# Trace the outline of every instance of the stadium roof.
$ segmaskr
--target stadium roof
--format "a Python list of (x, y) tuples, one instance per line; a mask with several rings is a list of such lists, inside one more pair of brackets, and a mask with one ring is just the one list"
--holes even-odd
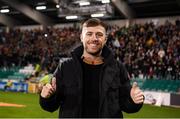
[[(180, 0), (59, 0), (61, 1), (55, 0), (0, 0), (0, 26), (7, 26), (11, 27), (19, 25), (34, 25), (41, 24), (47, 26), (55, 24), (62, 23), (72, 22), (84, 19), (91, 17), (92, 14), (99, 13), (103, 14), (105, 15), (101, 18), (104, 19), (114, 20), (121, 19), (142, 18), (153, 17), (176, 16), (180, 16)], [(73, 16), (71, 15), (76, 15), (73, 20), (71, 19), (66, 19), (66, 16)]]

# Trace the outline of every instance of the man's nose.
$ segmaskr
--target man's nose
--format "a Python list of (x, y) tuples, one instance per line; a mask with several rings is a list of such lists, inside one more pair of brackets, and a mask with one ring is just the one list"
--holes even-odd
[(98, 38), (96, 34), (93, 34), (92, 36), (93, 40), (98, 40)]

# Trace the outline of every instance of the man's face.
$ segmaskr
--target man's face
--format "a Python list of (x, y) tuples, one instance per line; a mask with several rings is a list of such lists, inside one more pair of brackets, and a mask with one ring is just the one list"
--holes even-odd
[(100, 54), (106, 42), (106, 33), (105, 28), (99, 25), (98, 26), (90, 27), (83, 27), (81, 36), (81, 40), (83, 44), (84, 48), (84, 52), (91, 55), (96, 56)]

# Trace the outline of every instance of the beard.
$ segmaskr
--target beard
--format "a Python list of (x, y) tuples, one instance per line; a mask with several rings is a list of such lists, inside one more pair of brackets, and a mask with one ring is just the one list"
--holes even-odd
[[(94, 41), (90, 42), (89, 43), (87, 42), (86, 46), (85, 44), (85, 49), (87, 53), (92, 55), (95, 56), (99, 56), (101, 53), (103, 48), (102, 44), (98, 41)], [(91, 44), (98, 45), (95, 47), (91, 46)]]
[(86, 49), (87, 53), (88, 53), (94, 56), (99, 56), (101, 53), (102, 49), (99, 49), (95, 52), (91, 52), (87, 50)]

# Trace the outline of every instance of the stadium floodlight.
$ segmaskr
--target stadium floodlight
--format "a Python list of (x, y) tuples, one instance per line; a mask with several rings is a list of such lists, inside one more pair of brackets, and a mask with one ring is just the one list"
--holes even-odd
[(42, 5), (44, 6), (36, 6), (36, 10), (45, 10), (46, 8), (46, 6)]
[(98, 13), (100, 14), (91, 14), (91, 17), (103, 17), (105, 15), (102, 13)]
[(77, 16), (66, 16), (66, 19), (77, 19), (79, 17)]
[(43, 35), (46, 37), (49, 35), (45, 34)]
[(56, 7), (57, 8), (61, 7), (57, 4)]
[(110, 3), (110, 0), (101, 0), (101, 1), (103, 4), (108, 3)]
[(90, 2), (80, 2), (79, 5), (82, 6), (90, 5)]
[(7, 9), (2, 9), (1, 8), (0, 13), (7, 13), (11, 10)]

